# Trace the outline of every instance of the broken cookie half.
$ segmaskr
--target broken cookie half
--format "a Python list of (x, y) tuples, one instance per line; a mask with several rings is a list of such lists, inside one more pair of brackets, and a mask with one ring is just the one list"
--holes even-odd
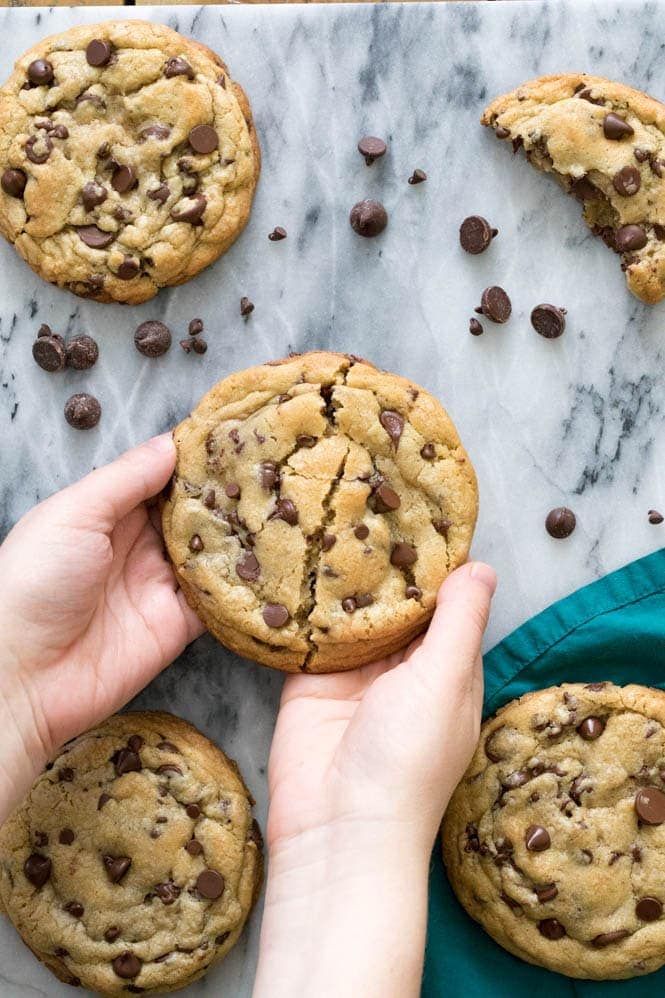
[(514, 152), (523, 147), (530, 164), (555, 176), (564, 188), (582, 203), (586, 224), (621, 256), (629, 290), (643, 301), (652, 304), (665, 297), (665, 104), (623, 84), (584, 74), (565, 74), (538, 78), (493, 101), (482, 114), (481, 123), (492, 128), (498, 139), (512, 141)]

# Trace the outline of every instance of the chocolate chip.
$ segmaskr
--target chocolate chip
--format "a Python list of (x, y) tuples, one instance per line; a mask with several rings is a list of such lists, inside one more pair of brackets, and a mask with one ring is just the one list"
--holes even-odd
[(400, 507), (401, 503), (399, 496), (387, 482), (383, 481), (378, 485), (373, 494), (373, 508), (375, 512), (380, 513), (392, 512)]
[(591, 940), (591, 945), (597, 948), (603, 948), (620, 941), (630, 935), (628, 930), (622, 929), (600, 934)]
[(638, 918), (647, 922), (658, 920), (661, 916), (663, 912), (663, 905), (661, 901), (656, 898), (647, 896), (640, 899), (635, 906), (635, 912)]
[(206, 124), (202, 124), (194, 127), (190, 132), (188, 138), (189, 144), (196, 153), (205, 155), (213, 152), (218, 148), (219, 142), (218, 134), (212, 126)]
[(147, 320), (138, 326), (134, 335), (134, 342), (137, 350), (146, 357), (155, 358), (161, 356), (169, 350), (172, 340), (171, 332), (165, 324), (157, 320)]
[(639, 790), (636, 794), (634, 804), (635, 810), (640, 820), (646, 824), (654, 826), (665, 823), (665, 794), (657, 788), (653, 787), (647, 787)]
[(81, 918), (84, 913), (84, 907), (77, 901), (71, 901), (63, 905), (63, 909), (69, 913), (75, 918)]
[(112, 799), (111, 796), (106, 793), (102, 793), (98, 800), (97, 806), (97, 810), (100, 811), (107, 802)]
[(73, 782), (74, 778), (74, 770), (70, 767), (64, 767), (58, 770), (58, 778), (59, 782)]
[(69, 425), (80, 430), (85, 430), (93, 428), (98, 424), (101, 417), (101, 405), (95, 397), (87, 393), (76, 393), (65, 402), (64, 409), (65, 418)]
[(27, 182), (27, 177), (23, 170), (7, 168), (2, 174), (0, 183), (4, 192), (10, 196), (17, 198), (22, 198)]
[(604, 731), (605, 724), (600, 718), (594, 717), (588, 717), (576, 728), (577, 732), (584, 740), (591, 741), (596, 740)]
[(116, 926), (111, 926), (105, 930), (104, 934), (104, 938), (108, 943), (112, 943), (119, 937), (120, 933), (120, 929)]
[(662, 178), (665, 171), (665, 163), (662, 159), (654, 158), (653, 155), (650, 159), (649, 163), (651, 170), (658, 178)]
[(641, 226), (632, 224), (622, 226), (615, 231), (614, 241), (617, 251), (621, 253), (637, 251), (643, 248), (647, 242), (647, 236), (645, 231)]
[[(156, 772), (161, 775), (182, 775), (182, 771), (180, 767), (172, 763), (166, 763), (168, 764), (163, 764), (156, 768)], [(165, 823), (166, 819), (157, 818), (157, 823)]]
[(404, 542), (397, 542), (392, 547), (390, 558), (390, 563), (394, 566), (400, 568), (407, 568), (414, 564), (417, 559), (417, 553), (414, 547)]
[(28, 159), (35, 164), (44, 164), (48, 159), (53, 147), (53, 143), (48, 135), (32, 135), (26, 142), (24, 146)]
[(557, 919), (551, 918), (541, 920), (537, 924), (538, 930), (547, 940), (556, 941), (566, 936), (566, 931), (563, 925)]
[(358, 524), (354, 530), (354, 536), (359, 540), (365, 540), (369, 535), (369, 529), (366, 524)]
[(276, 503), (275, 508), (270, 515), (269, 519), (280, 519), (292, 526), (298, 524), (298, 510), (294, 503), (288, 499), (278, 499)]
[(128, 748), (122, 748), (116, 753), (112, 759), (114, 763), (116, 775), (121, 776), (130, 772), (138, 772), (142, 770), (142, 765), (140, 757), (137, 753)]
[(114, 884), (118, 883), (128, 871), (132, 862), (129, 857), (115, 857), (108, 855), (103, 855), (102, 859), (109, 881)]
[(26, 878), (34, 886), (39, 889), (47, 882), (50, 876), (52, 864), (49, 858), (37, 853), (32, 853), (26, 860), (23, 867)]
[(186, 805), (186, 812), (189, 817), (194, 820), (198, 819), (200, 817), (201, 811), (198, 805), (194, 803)]
[(376, 200), (366, 199), (355, 204), (351, 210), (349, 218), (351, 226), (356, 233), (364, 237), (374, 237), (378, 235), (386, 228), (388, 221), (387, 213), (383, 205)]
[(527, 850), (534, 852), (540, 852), (549, 849), (551, 844), (551, 839), (549, 833), (544, 827), (537, 825), (530, 825), (525, 832), (525, 843)]
[(123, 260), (119, 266), (117, 272), (118, 279), (127, 280), (131, 280), (140, 272), (140, 262), (131, 256), (125, 255)]
[(398, 446), (404, 427), (404, 417), (400, 414), (392, 410), (383, 410), (379, 416), (379, 421), (390, 437), (394, 446)]
[(603, 98), (599, 97), (594, 97), (592, 94), (592, 89), (589, 87), (584, 87), (577, 92), (577, 97), (597, 106), (603, 106), (605, 102)]
[(481, 313), (494, 322), (501, 324), (507, 322), (510, 317), (512, 309), (511, 301), (504, 289), (498, 286), (491, 286), (484, 290), (481, 297)]
[(268, 490), (272, 489), (279, 480), (279, 470), (277, 464), (271, 461), (266, 461), (261, 464), (259, 468), (260, 479), (262, 487)]
[(230, 932), (228, 931), (215, 936), (215, 944), (220, 946), (226, 941), (230, 934)]
[(170, 78), (181, 75), (187, 76), (192, 81), (195, 76), (194, 71), (189, 63), (182, 57), (176, 56), (168, 59), (165, 65), (164, 72), (165, 77)]
[(192, 856), (197, 856), (203, 853), (203, 847), (201, 843), (193, 837), (191, 840), (186, 843), (185, 848), (188, 853)]
[(541, 887), (535, 888), (536, 897), (540, 903), (545, 903), (554, 899), (558, 894), (558, 888), (553, 884), (549, 884)]
[(248, 297), (243, 296), (240, 301), (240, 313), (242, 317), (247, 317), (253, 312), (255, 307)]
[(34, 838), (35, 844), (39, 847), (43, 847), (48, 845), (49, 839), (48, 835), (42, 831), (38, 831), (34, 833)]
[(372, 594), (367, 593), (363, 594), (356, 595), (355, 599), (356, 607), (359, 608), (364, 608), (373, 604), (374, 602), (374, 598)]
[(634, 129), (625, 120), (615, 113), (609, 112), (605, 117), (603, 121), (603, 131), (606, 138), (610, 140), (620, 140), (626, 136), (634, 135)]
[(60, 831), (58, 840), (60, 844), (65, 845), (70, 845), (74, 842), (75, 838), (75, 834), (73, 830), (69, 828), (64, 828)]
[(130, 749), (135, 752), (139, 752), (144, 744), (144, 739), (139, 734), (134, 734), (129, 737), (127, 744)]
[(49, 133), (52, 138), (60, 139), (63, 140), (69, 137), (69, 131), (65, 126), (61, 124), (57, 124), (51, 129)]
[(273, 229), (273, 231), (268, 235), (268, 239), (272, 241), (280, 241), (286, 238), (287, 234), (286, 230), (282, 226), (278, 226)]
[(405, 591), (405, 595), (407, 599), (412, 599), (419, 600), (422, 596), (422, 590), (418, 587), (414, 585), (407, 585)]
[(618, 194), (627, 197), (635, 195), (639, 191), (641, 184), (641, 177), (640, 172), (637, 167), (630, 165), (626, 165), (613, 176), (613, 185)]
[(478, 336), (482, 334), (484, 330), (482, 324), (476, 319), (472, 317), (469, 321), (469, 331), (471, 335)]
[(112, 967), (117, 976), (123, 979), (131, 979), (137, 977), (141, 970), (142, 966), (142, 962), (136, 955), (129, 951), (125, 951), (112, 960)]
[(82, 202), (85, 210), (90, 211), (95, 207), (101, 204), (107, 199), (108, 195), (106, 188), (101, 184), (95, 181), (90, 181), (84, 185), (81, 192)]
[(260, 575), (260, 565), (255, 555), (251, 552), (246, 552), (242, 559), (235, 564), (236, 572), (239, 577), (246, 581), (256, 581)]
[(139, 182), (135, 171), (131, 166), (125, 165), (117, 165), (113, 172), (111, 183), (114, 189), (119, 193), (125, 193), (132, 189)]
[(96, 341), (88, 335), (84, 334), (80, 334), (69, 340), (66, 347), (66, 366), (75, 370), (86, 370), (94, 366), (98, 358), (99, 351)]
[(368, 166), (373, 164), (375, 160), (381, 157), (385, 154), (387, 147), (385, 142), (380, 138), (372, 136), (365, 136), (359, 140), (357, 147), (362, 157), (363, 155)]
[(322, 537), (321, 544), (321, 549), (324, 553), (328, 551), (336, 544), (337, 539), (336, 535), (329, 533), (324, 533)]
[(170, 189), (167, 183), (163, 182), (157, 187), (147, 192), (147, 196), (152, 200), (154, 200), (164, 204), (170, 195)]
[(116, 238), (114, 233), (103, 231), (95, 225), (81, 226), (76, 229), (78, 236), (87, 246), (97, 249), (103, 249), (109, 246)]
[(203, 321), (199, 318), (195, 318), (189, 321), (188, 328), (188, 334), (193, 337), (199, 335), (203, 331), (204, 327)]
[(348, 614), (352, 614), (357, 608), (357, 603), (355, 598), (353, 596), (344, 598), (341, 602), (342, 609)]
[(65, 349), (60, 340), (52, 336), (42, 336), (35, 340), (32, 349), (32, 354), (35, 361), (43, 370), (52, 373), (63, 369), (65, 365)]
[(38, 59), (31, 62), (27, 69), (27, 75), (30, 82), (37, 86), (49, 84), (54, 78), (54, 73), (52, 64), (48, 61), (43, 59)]
[(275, 628), (279, 628), (285, 625), (289, 619), (289, 614), (287, 608), (281, 604), (269, 603), (264, 606), (262, 613), (263, 619), (267, 627)]
[(650, 524), (654, 525), (658, 525), (662, 523), (664, 519), (663, 515), (657, 510), (652, 509), (648, 511), (648, 520)]
[(196, 193), (193, 197), (184, 199), (174, 206), (171, 211), (171, 217), (177, 221), (196, 223), (200, 221), (206, 209), (207, 201), (204, 195)]
[(207, 343), (204, 339), (200, 337), (196, 337), (191, 339), (191, 347), (195, 354), (203, 355), (207, 350)]
[(224, 877), (216, 871), (211, 869), (205, 869), (198, 875), (196, 883), (196, 889), (204, 898), (214, 900), (218, 898), (223, 894), (225, 883)]
[(547, 531), (551, 537), (558, 539), (563, 539), (569, 537), (576, 527), (576, 517), (572, 510), (566, 507), (559, 507), (551, 510), (546, 517), (545, 526)]
[(424, 444), (420, 451), (421, 457), (425, 460), (433, 460), (436, 456), (436, 448), (434, 444), (430, 442), (425, 444)]
[(55, 956), (61, 959), (68, 956), (70, 952), (66, 948), (62, 947), (55, 947), (53, 952)]
[(452, 521), (446, 518), (440, 518), (432, 521), (432, 525), (437, 532), (438, 533), (447, 538), (448, 532), (452, 525)]
[(496, 126), (494, 133), (497, 139), (502, 140), (508, 138), (511, 134), (509, 130), (503, 126)]
[(154, 887), (154, 891), (157, 896), (162, 901), (164, 905), (172, 905), (177, 899), (181, 892), (181, 888), (171, 880), (163, 883), (158, 884)]
[(110, 61), (112, 54), (112, 49), (111, 45), (108, 41), (100, 39), (93, 39), (88, 45), (86, 49), (86, 59), (89, 65), (95, 67), (99, 67), (106, 66)]
[(540, 304), (533, 309), (531, 315), (531, 323), (533, 327), (539, 334), (545, 338), (551, 339), (560, 337), (563, 333), (565, 329), (565, 316), (566, 310), (549, 304)]
[(204, 549), (204, 545), (200, 535), (194, 534), (190, 539), (189, 543), (189, 547), (190, 551), (197, 553), (202, 551)]
[(498, 232), (490, 226), (486, 219), (480, 216), (468, 216), (461, 224), (459, 232), (459, 239), (462, 247), (468, 254), (477, 255), (485, 251), (489, 246), (493, 238)]
[(314, 436), (306, 434), (301, 434), (296, 437), (296, 442), (299, 447), (309, 449), (314, 447), (317, 442), (317, 438)]
[(412, 174), (408, 179), (408, 183), (413, 186), (421, 183), (427, 180), (427, 175), (423, 170), (419, 169), (415, 169)]

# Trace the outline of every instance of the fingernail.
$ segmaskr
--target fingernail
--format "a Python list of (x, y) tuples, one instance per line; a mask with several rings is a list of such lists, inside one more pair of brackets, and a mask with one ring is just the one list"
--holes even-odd
[(171, 453), (174, 448), (174, 444), (171, 432), (169, 432), (153, 437), (146, 442), (146, 445), (162, 453)]
[(475, 562), (471, 564), (470, 578), (478, 581), (485, 585), (493, 596), (497, 586), (497, 577), (495, 571), (490, 565), (480, 562)]

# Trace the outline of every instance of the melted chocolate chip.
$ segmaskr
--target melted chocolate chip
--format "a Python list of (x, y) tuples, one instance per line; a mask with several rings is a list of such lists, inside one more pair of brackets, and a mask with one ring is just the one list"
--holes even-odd
[(297, 525), (299, 516), (297, 508), (291, 500), (279, 498), (276, 503), (275, 508), (270, 515), (269, 519), (280, 519), (292, 526)]
[(11, 197), (22, 198), (27, 182), (27, 176), (22, 170), (9, 168), (4, 170), (0, 182), (3, 191)]
[(158, 884), (154, 887), (154, 891), (158, 898), (167, 906), (173, 904), (177, 899), (181, 892), (181, 888), (171, 880), (163, 883)]
[(576, 728), (578, 734), (585, 740), (589, 741), (596, 740), (604, 731), (605, 724), (600, 718), (594, 717), (588, 717)]
[(84, 907), (77, 901), (71, 901), (63, 905), (63, 909), (77, 919), (82, 917), (84, 913)]
[(617, 251), (621, 253), (638, 251), (646, 246), (647, 240), (647, 236), (645, 230), (640, 225), (630, 224), (618, 228), (614, 236), (614, 241)]
[(390, 559), (390, 563), (394, 566), (400, 568), (407, 568), (413, 565), (417, 559), (417, 553), (415, 548), (405, 542), (398, 542), (392, 545)]
[(112, 49), (111, 45), (108, 41), (100, 39), (93, 39), (88, 45), (86, 49), (86, 59), (89, 64), (94, 67), (102, 67), (107, 65), (111, 59), (112, 53)]
[(111, 183), (116, 192), (121, 193), (126, 193), (138, 184), (138, 179), (135, 171), (131, 166), (125, 165), (117, 165), (112, 175)]
[(532, 825), (527, 828), (525, 835), (525, 843), (527, 850), (534, 852), (540, 852), (549, 849), (551, 844), (551, 839), (549, 833), (544, 827), (537, 825)]
[(34, 135), (29, 137), (24, 146), (27, 158), (34, 163), (40, 165), (47, 161), (53, 148), (53, 143), (48, 135)]
[(34, 886), (39, 889), (48, 881), (51, 873), (52, 864), (49, 858), (37, 853), (32, 853), (26, 860), (23, 867), (24, 873), (28, 881)]
[(613, 112), (609, 112), (605, 117), (603, 121), (603, 130), (605, 137), (610, 140), (618, 141), (625, 137), (634, 134), (634, 129), (621, 117)]
[(391, 410), (383, 410), (380, 414), (379, 419), (380, 423), (388, 434), (394, 446), (398, 446), (404, 427), (404, 417), (398, 412)]
[(75, 835), (74, 831), (70, 828), (63, 828), (59, 834), (58, 840), (60, 844), (65, 845), (71, 845), (75, 839)]
[(597, 948), (604, 948), (620, 941), (629, 936), (630, 934), (628, 930), (621, 929), (605, 933), (598, 935), (591, 940), (591, 945)]
[(203, 847), (201, 843), (193, 837), (192, 839), (188, 841), (184, 847), (188, 853), (192, 856), (197, 856), (203, 854)]
[(641, 176), (638, 168), (628, 164), (618, 171), (613, 178), (613, 185), (618, 194), (625, 197), (629, 197), (634, 195), (640, 190), (641, 184)]
[(267, 627), (275, 628), (279, 628), (285, 625), (289, 619), (289, 614), (287, 608), (281, 604), (269, 603), (264, 606), (262, 613), (263, 619)]
[(118, 777), (130, 772), (138, 772), (142, 770), (142, 764), (139, 755), (135, 752), (128, 748), (121, 748), (114, 756), (112, 760), (114, 764), (116, 774)]
[(103, 855), (102, 859), (109, 881), (114, 884), (118, 883), (125, 875), (131, 866), (132, 860), (128, 857), (115, 857), (108, 855)]
[(175, 221), (188, 222), (193, 224), (199, 222), (202, 218), (208, 202), (203, 194), (196, 194), (192, 197), (183, 199), (174, 206), (171, 211), (171, 216)]
[(566, 936), (566, 931), (563, 925), (557, 919), (549, 918), (538, 922), (537, 926), (540, 933), (548, 940), (555, 941), (560, 939)]
[(112, 966), (114, 971), (117, 976), (123, 979), (132, 979), (138, 976), (142, 967), (142, 962), (136, 955), (129, 951), (125, 951), (112, 960)]
[(184, 58), (176, 56), (168, 59), (164, 69), (164, 75), (167, 79), (182, 75), (186, 76), (192, 81), (195, 76), (193, 68)]
[(260, 564), (255, 555), (251, 552), (246, 552), (241, 560), (236, 563), (236, 573), (242, 580), (254, 582), (260, 577)]

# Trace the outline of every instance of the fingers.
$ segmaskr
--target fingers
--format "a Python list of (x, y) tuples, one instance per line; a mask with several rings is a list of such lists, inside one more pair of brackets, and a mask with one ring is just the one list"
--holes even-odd
[(75, 517), (77, 525), (106, 532), (138, 505), (156, 495), (167, 483), (175, 467), (175, 448), (170, 432), (153, 438), (141, 445), (128, 451), (111, 463), (92, 472), (80, 481), (48, 500), (50, 504), (59, 508), (68, 518)]

